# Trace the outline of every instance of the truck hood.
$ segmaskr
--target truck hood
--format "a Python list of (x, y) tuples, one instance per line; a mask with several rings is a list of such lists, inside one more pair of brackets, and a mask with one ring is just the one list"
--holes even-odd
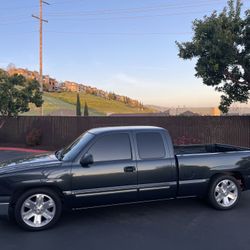
[(5, 162), (0, 162), (0, 174), (15, 172), (18, 172), (24, 170), (33, 169), (39, 167), (44, 167), (52, 165), (60, 165), (61, 163), (56, 157), (54, 153), (48, 153), (46, 154), (31, 156), (26, 157), (13, 160), (3, 161)]

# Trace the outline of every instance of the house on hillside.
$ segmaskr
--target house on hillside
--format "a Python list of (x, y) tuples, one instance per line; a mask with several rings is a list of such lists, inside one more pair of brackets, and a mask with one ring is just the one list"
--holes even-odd
[(50, 92), (53, 92), (58, 90), (59, 85), (56, 79), (52, 78), (48, 75), (45, 75), (43, 78), (43, 84), (46, 90)]
[(30, 80), (39, 80), (39, 73), (36, 71), (30, 71), (26, 69), (18, 68), (10, 68), (8, 71), (9, 74), (12, 75), (16, 74), (21, 75)]
[(78, 84), (74, 82), (69, 81), (65, 81), (62, 86), (62, 89), (65, 91), (75, 92), (79, 92), (79, 84)]

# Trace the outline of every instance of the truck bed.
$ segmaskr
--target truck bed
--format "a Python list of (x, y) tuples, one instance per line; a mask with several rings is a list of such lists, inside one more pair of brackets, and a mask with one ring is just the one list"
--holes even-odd
[(176, 146), (175, 144), (174, 149), (175, 155), (191, 154), (195, 154), (214, 153), (223, 152), (246, 151), (250, 150), (250, 148), (244, 147), (240, 147), (231, 145), (223, 144), (198, 144), (196, 145), (184, 145)]

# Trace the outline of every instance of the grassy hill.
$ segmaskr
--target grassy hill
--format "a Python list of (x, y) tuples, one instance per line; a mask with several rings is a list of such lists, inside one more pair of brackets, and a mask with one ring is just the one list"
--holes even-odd
[[(132, 107), (121, 102), (112, 100), (108, 100), (101, 97), (95, 96), (90, 94), (80, 93), (80, 98), (82, 106), (83, 107), (86, 100), (89, 108), (89, 114), (92, 116), (104, 116), (108, 114), (115, 113), (145, 113), (154, 112), (154, 110), (146, 107), (144, 111), (139, 111), (138, 108)], [(44, 115), (66, 115), (74, 116), (75, 114), (76, 93), (72, 92), (63, 92), (59, 93), (44, 93)], [(31, 106), (31, 110), (25, 115), (38, 115), (40, 110), (32, 105)]]

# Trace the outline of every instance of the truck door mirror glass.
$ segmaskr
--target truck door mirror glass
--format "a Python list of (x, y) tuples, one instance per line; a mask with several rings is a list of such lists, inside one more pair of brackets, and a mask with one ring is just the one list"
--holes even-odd
[(92, 154), (86, 154), (81, 158), (80, 163), (83, 167), (87, 167), (92, 164), (94, 163), (94, 162)]

